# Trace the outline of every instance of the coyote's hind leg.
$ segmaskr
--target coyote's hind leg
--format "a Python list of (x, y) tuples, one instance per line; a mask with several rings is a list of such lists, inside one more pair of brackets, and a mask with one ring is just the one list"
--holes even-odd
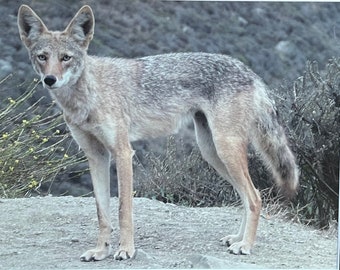
[(203, 157), (210, 164), (218, 171), (220, 175), (228, 180), (240, 194), (245, 210), (243, 217), (242, 224), (237, 234), (229, 235), (221, 239), (222, 244), (229, 246), (228, 250), (234, 254), (249, 254), (255, 240), (261, 206), (261, 199), (251, 180), (248, 170), (247, 153), (247, 144), (242, 137), (230, 133), (230, 128), (223, 128), (221, 120), (216, 127), (210, 128), (207, 118), (203, 113), (199, 112), (195, 114), (194, 121), (197, 141)]

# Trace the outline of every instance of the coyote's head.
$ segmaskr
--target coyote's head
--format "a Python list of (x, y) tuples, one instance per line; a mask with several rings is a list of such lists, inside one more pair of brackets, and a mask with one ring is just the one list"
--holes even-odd
[(37, 14), (27, 5), (22, 5), (18, 12), (18, 26), (21, 39), (28, 50), (33, 67), (40, 76), (44, 87), (54, 89), (69, 85), (75, 84), (82, 72), (84, 67), (85, 56), (87, 52), (88, 45), (93, 37), (94, 29), (94, 18), (92, 10), (89, 6), (83, 6), (74, 17), (64, 31), (49, 31)]

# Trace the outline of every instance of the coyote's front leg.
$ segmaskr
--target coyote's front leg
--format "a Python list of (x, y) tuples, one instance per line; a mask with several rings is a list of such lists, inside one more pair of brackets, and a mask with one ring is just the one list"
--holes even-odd
[(84, 150), (88, 158), (94, 193), (96, 201), (97, 213), (99, 225), (99, 233), (96, 248), (86, 251), (81, 257), (81, 261), (91, 261), (102, 260), (113, 254), (110, 242), (112, 229), (110, 215), (110, 178), (109, 174), (110, 160), (110, 154), (100, 143), (92, 140), (92, 145), (91, 150)]
[(69, 124), (69, 127), (73, 136), (83, 150), (89, 162), (90, 171), (96, 203), (99, 226), (99, 233), (96, 247), (85, 252), (80, 258), (83, 261), (91, 261), (102, 260), (111, 255), (112, 255), (112, 248), (110, 244), (112, 228), (110, 216), (110, 157), (111, 159), (110, 153), (100, 141), (91, 134), (82, 130), (75, 126)]
[(132, 214), (133, 185), (132, 157), (134, 152), (131, 148), (131, 146), (126, 136), (122, 136), (124, 137), (118, 142), (114, 152), (116, 159), (116, 163), (118, 180), (119, 202), (119, 216), (120, 238), (119, 247), (113, 257), (117, 260), (123, 260), (135, 257), (134, 236), (134, 232)]

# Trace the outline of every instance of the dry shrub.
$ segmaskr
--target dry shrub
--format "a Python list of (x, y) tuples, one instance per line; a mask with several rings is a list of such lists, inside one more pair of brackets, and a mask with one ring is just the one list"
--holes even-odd
[(296, 154), (301, 173), (300, 180), (300, 189), (294, 206), (299, 212), (300, 220), (305, 223), (311, 223), (321, 228), (328, 227), (328, 225), (338, 218), (339, 184), (339, 160), (340, 138), (340, 59), (333, 59), (329, 60), (325, 70), (320, 73), (317, 62), (308, 62), (303, 76), (299, 77), (292, 86), (285, 86), (280, 88), (281, 97), (278, 101), (279, 112), (285, 112), (281, 116), (287, 128), (291, 144)]
[[(65, 129), (62, 115), (58, 112), (53, 114), (54, 103), (46, 108), (40, 107), (41, 99), (31, 104), (32, 98), (38, 84), (36, 80), (27, 85), (27, 90), (17, 98), (8, 97), (5, 101), (1, 103), (0, 112), (0, 198), (9, 198), (27, 196), (34, 194), (39, 194), (41, 185), (47, 181), (52, 181), (55, 177), (69, 166), (77, 164), (84, 161), (83, 156), (73, 149), (69, 134)], [(11, 75), (0, 82), (1, 91), (9, 87), (16, 87)]]
[(189, 206), (217, 206), (229, 204), (238, 200), (238, 196), (229, 183), (218, 175), (212, 167), (202, 159), (201, 154), (197, 146), (194, 146), (190, 152), (186, 153), (184, 145), (180, 137), (174, 136), (170, 136), (167, 142), (165, 153), (160, 155), (151, 152), (147, 154), (142, 163), (135, 159), (135, 184), (136, 196), (153, 198), (168, 203), (176, 203)]

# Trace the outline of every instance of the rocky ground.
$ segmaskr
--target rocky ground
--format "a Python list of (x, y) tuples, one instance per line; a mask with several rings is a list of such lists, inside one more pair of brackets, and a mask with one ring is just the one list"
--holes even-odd
[[(26, 199), (4, 199), (0, 200), (1, 217), (0, 222), (0, 269), (96, 269), (119, 268), (202, 268), (248, 269), (336, 269), (337, 239), (335, 232), (323, 232), (304, 226), (284, 220), (278, 216), (269, 216), (265, 212), (261, 217), (256, 244), (251, 255), (247, 256), (238, 256), (227, 253), (226, 248), (220, 245), (218, 240), (227, 234), (237, 231), (240, 224), (241, 209), (236, 207), (229, 207), (193, 208), (177, 206), (143, 198), (134, 199), (135, 239), (138, 252), (135, 259), (124, 261), (116, 261), (111, 257), (103, 261), (86, 263), (79, 260), (79, 256), (86, 250), (95, 244), (97, 232), (97, 220), (94, 198), (56, 197), (37, 197)], [(117, 198), (112, 198), (111, 202), (113, 226), (117, 228)], [(115, 230), (112, 237), (113, 246), (117, 245), (119, 231)]]

